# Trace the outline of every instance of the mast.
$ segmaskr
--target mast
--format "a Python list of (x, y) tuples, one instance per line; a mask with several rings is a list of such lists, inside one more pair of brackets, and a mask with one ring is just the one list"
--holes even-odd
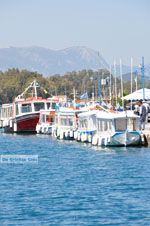
[(110, 104), (113, 104), (111, 103), (112, 101), (112, 96), (111, 93), (112, 95), (111, 84), (111, 63), (110, 65)]
[(75, 91), (75, 87), (73, 87), (73, 91), (74, 101), (74, 109), (75, 107), (75, 93), (76, 95)]
[(37, 87), (39, 87), (39, 85), (36, 81), (35, 79), (31, 84), (30, 82), (30, 84), (21, 94), (16, 97), (16, 99), (21, 99), (26, 92), (31, 88), (35, 89), (34, 90), (35, 95), (34, 93), (35, 99), (37, 99)]
[(120, 70), (121, 84), (121, 89), (122, 101), (123, 111), (124, 109), (124, 105), (123, 92), (123, 83), (122, 70), (122, 60), (120, 58)]
[(144, 56), (142, 56), (142, 61), (141, 74), (142, 87), (143, 91), (143, 100), (145, 100), (145, 94), (144, 81)]
[(132, 80), (133, 75), (132, 77), (133, 67), (133, 58), (131, 56), (131, 111), (132, 109), (132, 82), (133, 78)]
[(114, 59), (114, 70), (115, 84), (115, 91), (116, 103), (116, 107), (117, 105), (117, 91), (116, 78), (116, 61)]
[(35, 92), (35, 99), (37, 99), (37, 84), (36, 80), (34, 80), (33, 85)]
[(99, 71), (99, 105), (101, 105), (101, 73)]
[(137, 90), (137, 74), (136, 76), (136, 92)]

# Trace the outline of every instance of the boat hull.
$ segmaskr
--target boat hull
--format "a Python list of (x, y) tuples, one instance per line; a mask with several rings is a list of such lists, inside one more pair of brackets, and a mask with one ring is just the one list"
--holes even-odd
[(136, 146), (141, 145), (141, 136), (139, 132), (121, 132), (119, 133), (115, 133), (112, 137), (110, 145), (113, 146)]
[(4, 131), (7, 132), (14, 132), (18, 133), (25, 132), (36, 132), (36, 126), (39, 120), (39, 113), (35, 113), (33, 114), (34, 113), (22, 116), (17, 117), (13, 120), (12, 127), (8, 126), (4, 128)]

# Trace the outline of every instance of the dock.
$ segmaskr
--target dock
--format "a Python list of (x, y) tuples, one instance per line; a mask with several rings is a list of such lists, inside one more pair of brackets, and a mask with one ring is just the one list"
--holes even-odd
[(142, 135), (143, 133), (143, 140), (145, 136), (147, 142), (147, 146), (150, 147), (150, 122), (147, 122), (145, 125), (145, 130), (142, 130), (140, 131)]

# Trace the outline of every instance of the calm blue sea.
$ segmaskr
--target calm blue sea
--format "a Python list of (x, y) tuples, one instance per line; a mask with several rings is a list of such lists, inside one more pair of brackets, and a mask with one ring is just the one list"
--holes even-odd
[(39, 135), (12, 135), (0, 133), (0, 155), (38, 155), (38, 163), (26, 163), (22, 164), (16, 163), (0, 163), (0, 226), (6, 225), (33, 226), (65, 226), (69, 225), (74, 226), (83, 226), (112, 225), (141, 226), (150, 225), (150, 148), (98, 148), (87, 145), (81, 143), (65, 141), (59, 141), (49, 136)]

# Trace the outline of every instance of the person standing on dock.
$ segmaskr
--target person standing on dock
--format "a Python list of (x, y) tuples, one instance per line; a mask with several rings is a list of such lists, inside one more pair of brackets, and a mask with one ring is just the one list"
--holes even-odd
[(143, 123), (143, 130), (145, 130), (145, 126), (146, 116), (146, 107), (144, 106), (142, 101), (140, 101), (140, 131)]

